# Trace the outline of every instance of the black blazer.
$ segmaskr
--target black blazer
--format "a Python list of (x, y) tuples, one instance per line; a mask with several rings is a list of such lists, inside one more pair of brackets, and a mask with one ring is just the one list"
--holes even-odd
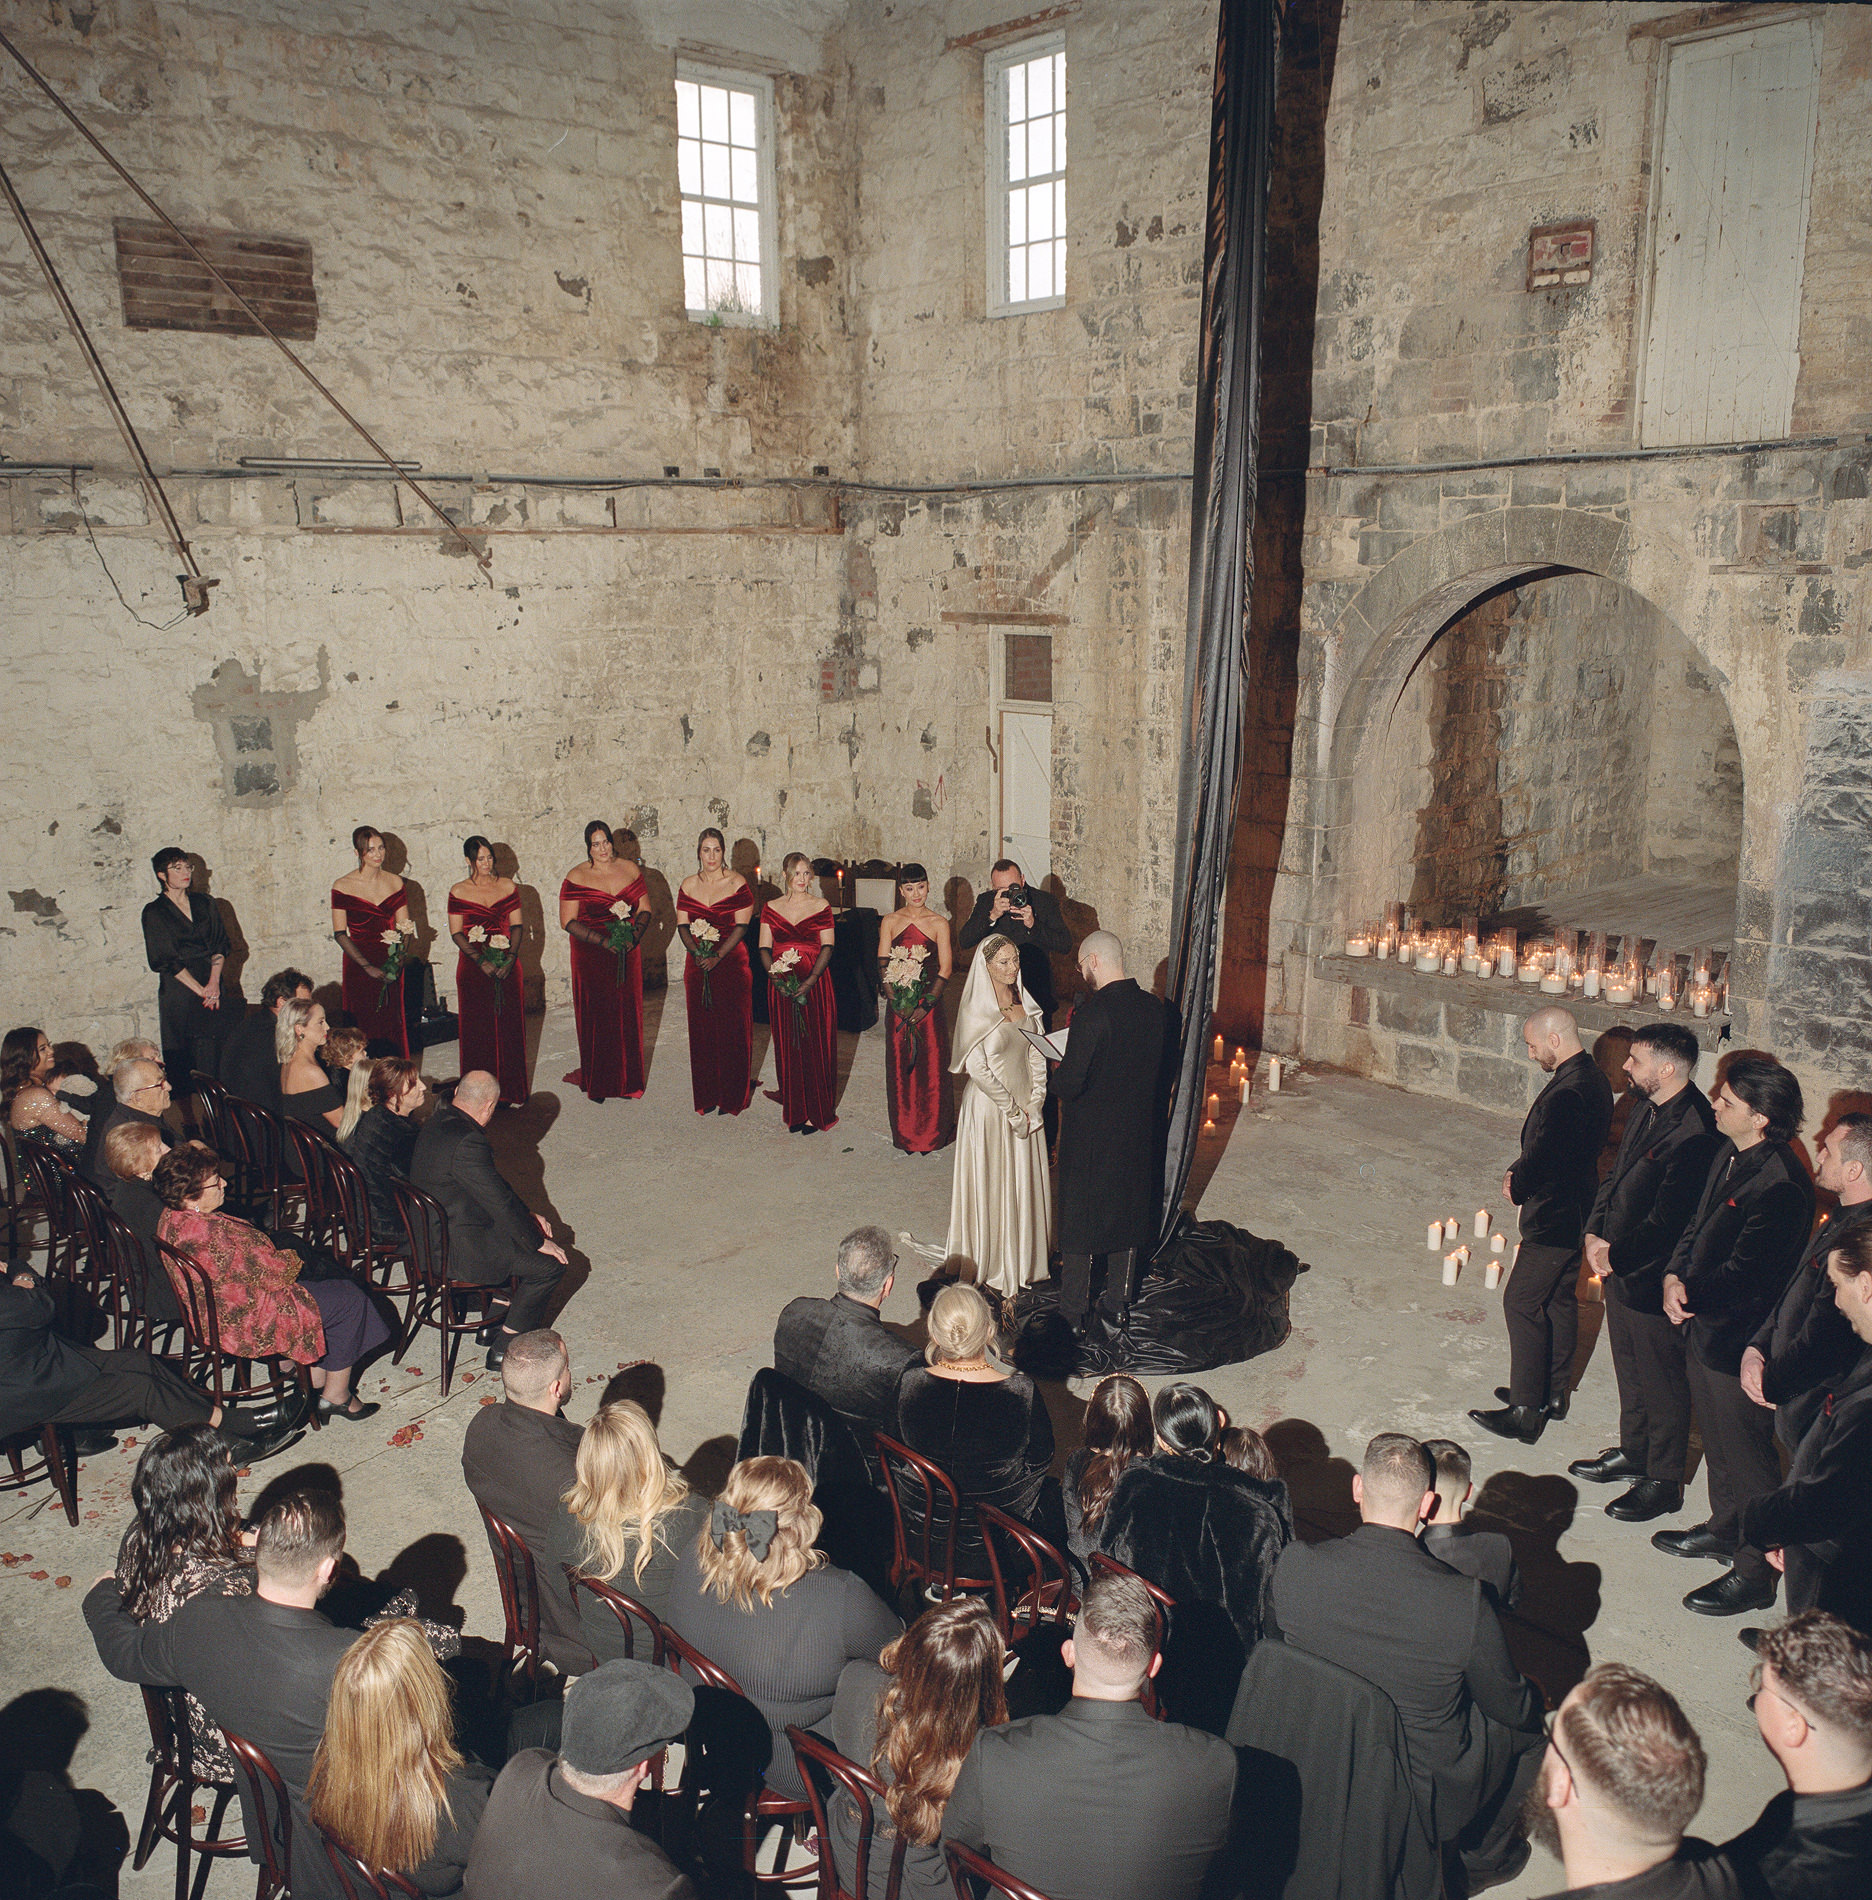
[(1406, 1531), (1366, 1522), (1346, 1537), (1316, 1545), (1288, 1544), (1275, 1571), (1274, 1607), (1286, 1639), (1364, 1677), (1389, 1694), (1409, 1738), (1413, 1778), (1421, 1811), (1441, 1842), (1455, 1838), (1473, 1819), (1489, 1790), (1486, 1720), (1513, 1731), (1538, 1732), (1542, 1718), (1541, 1697), (1510, 1660), (1500, 1624), (1480, 1582), (1449, 1569)]
[(1063, 1253), (1100, 1254), (1134, 1248), (1152, 1252), (1157, 1239), (1161, 1198), (1161, 1132), (1165, 1124), (1169, 1011), (1161, 1000), (1127, 977), (1081, 995), (1074, 1006), (1065, 1057), (1053, 1073), (1052, 1087), (1062, 1106), (1059, 1147), (1058, 1246)]
[(1227, 1839), (1236, 1772), (1234, 1751), (1218, 1737), (1177, 1723), (1154, 1721), (1137, 1701), (1109, 1702), (1074, 1696), (1057, 1716), (1035, 1716), (980, 1731), (963, 1763), (943, 1815), (942, 1836), (985, 1853), (999, 1866), (1045, 1892), (1086, 1900), (1195, 1900), (1211, 1862)]
[(1777, 1306), (1748, 1343), (1764, 1357), (1763, 1391), (1776, 1408), (1776, 1434), (1791, 1453), (1798, 1447), (1826, 1395), (1829, 1386), (1848, 1377), (1863, 1346), (1837, 1306), (1825, 1265), (1826, 1257), (1852, 1228), (1872, 1216), (1872, 1202), (1840, 1207), (1837, 1213), (1818, 1224)]
[(1872, 1780), (1834, 1793), (1798, 1794), (1786, 1789), (1771, 1798), (1752, 1827), (1722, 1845), (1721, 1854), (1745, 1883), (1743, 1891), (1751, 1895), (1799, 1896), (1799, 1900), (1861, 1900), (1866, 1888), (1865, 1869), (1872, 1861)]
[(868, 1458), (875, 1430), (897, 1436), (896, 1394), (901, 1374), (922, 1355), (886, 1328), (877, 1309), (841, 1292), (828, 1299), (802, 1295), (785, 1305), (777, 1323), (773, 1343), (774, 1369), (817, 1396), (855, 1428)]
[(1633, 1310), (1661, 1314), (1663, 1273), (1682, 1233), (1695, 1212), (1720, 1140), (1708, 1100), (1693, 1082), (1659, 1108), (1640, 1098), (1633, 1101), (1614, 1166), (1600, 1186), (1585, 1230), (1610, 1243), (1610, 1263), (1620, 1298)]
[(1555, 1247), (1578, 1247), (1598, 1188), (1598, 1161), (1611, 1121), (1613, 1099), (1610, 1084), (1585, 1051), (1560, 1063), (1525, 1117), (1519, 1154), (1509, 1173), (1510, 1197), (1520, 1210), (1520, 1238), (1526, 1244)]
[(364, 1179), (369, 1202), (374, 1238), (393, 1237), (400, 1229), (394, 1189), (396, 1180), (408, 1180), (419, 1128), (411, 1118), (394, 1114), (387, 1106), (377, 1105), (367, 1110), (357, 1121), (349, 1139), (339, 1144), (357, 1166)]
[(1510, 1539), (1501, 1532), (1486, 1530), (1462, 1521), (1453, 1524), (1433, 1523), (1425, 1526), (1421, 1535), (1424, 1549), (1451, 1568), (1484, 1584), (1497, 1611), (1514, 1608), (1519, 1601), (1521, 1582)]
[(0, 1281), (0, 1440), (40, 1426), (70, 1404), (101, 1375), (91, 1360), (54, 1331), (55, 1305), (41, 1284), (29, 1290), (14, 1285), (10, 1278)]
[[(218, 1042), (232, 1027), (239, 1005), (238, 992), (224, 985), (221, 1009), (206, 1011), (196, 993), (180, 982), (178, 973), (185, 970), (198, 982), (207, 982), (215, 955), (227, 959), (232, 951), (217, 904), (204, 892), (191, 889), (188, 893), (189, 917), (185, 919), (167, 895), (159, 895), (146, 904), (141, 915), (148, 967), (159, 975), (160, 1040), (164, 1050), (185, 1053), (193, 1037), (206, 1037)], [(181, 1092), (188, 1078), (172, 1078)]]
[(90, 1125), (95, 1131), (95, 1141), (88, 1138), (81, 1170), (94, 1186), (107, 1194), (118, 1179), (111, 1171), (104, 1157), (104, 1140), (114, 1127), (140, 1125), (154, 1127), (167, 1138), (167, 1132), (160, 1118), (111, 1100), (108, 1107), (100, 1103)]
[(1672, 1255), (1667, 1271), (1683, 1281), (1692, 1318), (1688, 1328), (1689, 1348), (1710, 1371), (1738, 1374), (1742, 1353), (1764, 1320), (1772, 1316), (1807, 1243), (1813, 1221), (1814, 1191), (1805, 1169), (1789, 1144), (1764, 1140), (1742, 1153), (1725, 1139), (1718, 1146), (1696, 1212)]
[(277, 1113), (281, 1105), (280, 1082), (281, 1065), (276, 1048), (277, 1016), (265, 1005), (250, 1008), (232, 1028), (222, 1046), (219, 1059), (219, 1080), (229, 1093), (257, 1103)]
[(1057, 1001), (1050, 956), (1071, 954), (1074, 944), (1054, 895), (1031, 884), (1027, 887), (1034, 923), (1032, 931), (1016, 917), (1006, 914), (991, 923), (989, 915), (996, 893), (991, 889), (983, 890), (957, 937), (959, 951), (972, 950), (990, 935), (1001, 934), (1016, 946), (1020, 955), (1022, 985), (1039, 1006), (1044, 1021), (1049, 1024)]
[(500, 1174), (485, 1129), (451, 1103), (439, 1109), (421, 1128), (411, 1157), (410, 1176), (415, 1185), (438, 1201), (447, 1213), (450, 1260), (471, 1270), (467, 1277), (501, 1278), (502, 1264), (516, 1253), (538, 1252), (544, 1238), (538, 1224), (516, 1192)]

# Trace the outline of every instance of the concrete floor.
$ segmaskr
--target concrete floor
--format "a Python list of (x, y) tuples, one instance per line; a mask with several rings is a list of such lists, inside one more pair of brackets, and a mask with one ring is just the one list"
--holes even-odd
[[(1279, 1351), (1204, 1380), (1234, 1416), (1273, 1432), (1310, 1534), (1350, 1525), (1350, 1473), (1368, 1437), (1382, 1428), (1456, 1437), (1471, 1446), (1486, 1507), (1514, 1533), (1527, 1587), (1510, 1641), (1556, 1701), (1594, 1658), (1625, 1659), (1659, 1676), (1682, 1701), (1710, 1753), (1709, 1793), (1697, 1830), (1718, 1840), (1744, 1826), (1781, 1782), (1745, 1707), (1749, 1660), (1731, 1623), (1695, 1618), (1679, 1597), (1717, 1572), (1654, 1553), (1645, 1531), (1604, 1517), (1605, 1491), (1568, 1480), (1565, 1463), (1615, 1439), (1615, 1398), (1596, 1307), (1585, 1310), (1585, 1369), (1571, 1419), (1529, 1450), (1486, 1438), (1463, 1417), (1506, 1373), (1498, 1300), (1474, 1269), (1450, 1290), (1424, 1240), (1430, 1218), (1496, 1207), (1514, 1122), (1342, 1076), (1302, 1076), (1246, 1114), (1230, 1113), (1200, 1159), (1201, 1211), (1283, 1239), (1310, 1265), (1293, 1290), (1293, 1335)], [(580, 1386), (568, 1410), (582, 1419), (623, 1362), (648, 1360), (637, 1390), (661, 1398), (662, 1441), (700, 1479), (726, 1468), (749, 1375), (767, 1363), (774, 1315), (795, 1293), (828, 1291), (837, 1239), (863, 1221), (939, 1242), (946, 1228), (950, 1159), (900, 1155), (888, 1140), (878, 1035), (842, 1039), (850, 1074), (835, 1131), (791, 1138), (764, 1097), (740, 1120), (698, 1119), (690, 1109), (683, 1015), (649, 998), (654, 1055), (645, 1099), (596, 1107), (558, 1079), (575, 1060), (569, 1013), (528, 1025), (539, 1041), (531, 1106), (496, 1119), (497, 1146), (532, 1205), (555, 1215), (587, 1274), (560, 1318)], [(442, 1403), (431, 1336), (363, 1386), (384, 1408), (366, 1428), (334, 1427), (254, 1472), (243, 1499), (298, 1462), (326, 1461), (342, 1476), (353, 1553), (366, 1575), (423, 1578), (433, 1601), (458, 1605), (470, 1634), (498, 1635), (501, 1615), (484, 1539), (458, 1468), (462, 1432), (491, 1387), (474, 1354)], [(144, 1715), (134, 1691), (104, 1675), (77, 1609), (85, 1588), (113, 1565), (137, 1450), (129, 1442), (80, 1470), (81, 1526), (72, 1530), (43, 1488), (0, 1495), (0, 1707), (28, 1688), (60, 1684), (85, 1698), (91, 1721), (70, 1768), (75, 1786), (102, 1790), (135, 1827), (146, 1787)], [(885, 1317), (909, 1325), (922, 1270), (908, 1254)], [(173, 1887), (167, 1850), (122, 1888), (150, 1900)], [(1560, 1869), (1539, 1854), (1504, 1897), (1553, 1891)], [(252, 1876), (221, 1867), (208, 1893), (235, 1900)], [(1051, 1395), (1067, 1431), (1083, 1406), (1084, 1386)], [(427, 1056), (430, 1074), (453, 1073), (452, 1047)]]

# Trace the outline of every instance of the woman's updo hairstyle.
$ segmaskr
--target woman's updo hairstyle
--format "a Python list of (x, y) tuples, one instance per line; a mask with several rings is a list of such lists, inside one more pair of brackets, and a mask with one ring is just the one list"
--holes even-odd
[(592, 843), (595, 836), (601, 836), (615, 847), (615, 840), (610, 827), (603, 821), (594, 819), (588, 822), (584, 829), (583, 838), (589, 862), (591, 858)]
[(782, 862), (782, 886), (790, 886), (791, 872), (796, 865), (806, 865), (810, 871), (811, 861), (807, 854), (797, 851), (786, 853)]
[(932, 1301), (927, 1322), (926, 1362), (932, 1366), (983, 1356), (995, 1337), (994, 1316), (987, 1301), (973, 1284), (957, 1283), (943, 1288)]
[(699, 864), (701, 847), (706, 841), (713, 839), (721, 850), (724, 869), (729, 868), (727, 862), (727, 849), (724, 834), (717, 828), (712, 826), (703, 829), (698, 835), (696, 850)]
[(1153, 1425), (1157, 1436), (1175, 1453), (1210, 1463), (1216, 1457), (1215, 1447), (1223, 1422), (1214, 1400), (1202, 1389), (1186, 1382), (1175, 1382), (1160, 1389), (1153, 1403)]
[(355, 852), (359, 857), (361, 862), (366, 846), (372, 838), (381, 838), (381, 834), (375, 827), (365, 824), (354, 828), (351, 840)]
[(463, 856), (472, 869), (476, 865), (480, 851), (484, 848), (488, 850), (492, 860), (494, 854), (493, 847), (489, 839), (479, 834), (468, 836), (463, 845)]

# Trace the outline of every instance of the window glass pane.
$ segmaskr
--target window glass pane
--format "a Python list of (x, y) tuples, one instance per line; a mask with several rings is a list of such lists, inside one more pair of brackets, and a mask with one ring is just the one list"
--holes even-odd
[(1050, 114), (1053, 110), (1053, 59), (1049, 56), (1030, 61), (1026, 66), (1029, 113), (1033, 116)]
[(1054, 292), (1052, 277), (1052, 245), (1045, 243), (1029, 246), (1029, 298), (1036, 300), (1052, 296)]
[(1010, 125), (1008, 132), (1007, 178), (1010, 183), (1016, 183), (1027, 177), (1026, 158), (1026, 139), (1024, 126)]
[(694, 82), (678, 80), (676, 84), (679, 135), (691, 138), (699, 135), (698, 87)]
[(738, 209), (733, 212), (734, 254), (738, 262), (757, 264), (760, 260), (760, 220), (758, 210)]
[(1051, 56), (1054, 70), (1054, 109), (1058, 112), (1064, 112), (1066, 105), (1065, 74), (1065, 53), (1061, 51)]
[(685, 308), (692, 310), (703, 310), (706, 306), (705, 266), (699, 257), (684, 257), (684, 270)]
[(701, 160), (699, 143), (691, 139), (679, 139), (678, 151), (679, 191), (685, 195), (695, 195), (701, 191)]
[(1053, 217), (1052, 232), (1057, 237), (1063, 239), (1066, 233), (1065, 198), (1065, 179), (1059, 178), (1053, 185)]
[(1025, 246), (1018, 246), (1010, 249), (1008, 260), (1008, 302), (1017, 304), (1028, 300), (1026, 261), (1027, 251)]
[(682, 249), (686, 255), (699, 256), (703, 250), (702, 207), (698, 201), (686, 200), (682, 205)]
[(729, 95), (731, 135), (733, 142), (738, 145), (752, 147), (757, 143), (755, 99), (751, 93), (735, 92)]
[(761, 306), (759, 267), (757, 263), (738, 263), (735, 268), (736, 290), (741, 306), (749, 312), (758, 312)]
[(700, 89), (701, 131), (704, 138), (726, 142), (728, 135), (728, 93), (721, 87), (704, 85)]
[(1067, 242), (1063, 237), (1055, 241), (1054, 254), (1053, 294), (1063, 297), (1066, 293), (1066, 264)]
[(1065, 113), (1061, 111), (1054, 117), (1054, 167), (1062, 172), (1066, 167), (1066, 135), (1067, 121)]
[(1006, 196), (1008, 226), (1007, 239), (1011, 245), (1022, 245), (1027, 241), (1026, 192), (1025, 188), (1009, 191)]
[(1028, 200), (1028, 237), (1033, 240), (1051, 239), (1055, 234), (1053, 219), (1053, 187), (1043, 184), (1028, 187), (1026, 195)]
[(700, 147), (703, 164), (703, 191), (710, 197), (728, 198), (731, 191), (731, 180), (729, 148), (725, 144), (705, 143)]
[(706, 283), (706, 294), (703, 307), (714, 308), (732, 296), (734, 292), (734, 267), (732, 263), (711, 258), (705, 263)]
[(1044, 175), (1053, 171), (1052, 156), (1052, 121), (1049, 117), (1031, 121), (1028, 125), (1028, 162), (1026, 176)]
[(703, 207), (705, 243), (704, 247), (709, 258), (733, 259), (732, 214), (728, 207), (705, 202)]
[(737, 203), (748, 205), (759, 204), (757, 153), (753, 150), (737, 146), (732, 148), (732, 196)]
[(1026, 72), (1024, 66), (1014, 65), (1007, 69), (1006, 76), (1007, 102), (1007, 119), (1010, 125), (1021, 122), (1027, 117), (1026, 90)]

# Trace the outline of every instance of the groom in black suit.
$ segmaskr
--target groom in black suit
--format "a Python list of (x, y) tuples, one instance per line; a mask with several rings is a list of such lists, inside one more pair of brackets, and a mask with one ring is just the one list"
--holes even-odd
[(1154, 1252), (1160, 1211), (1168, 1013), (1163, 1002), (1126, 975), (1121, 941), (1108, 931), (1087, 936), (1079, 950), (1080, 971), (1091, 986), (1074, 1007), (1065, 1056), (1053, 1076), (1053, 1091), (1061, 1104), (1058, 1234), (1063, 1276), (1059, 1311), (1077, 1329), (1086, 1319), (1094, 1257), (1104, 1255), (1108, 1264), (1101, 1309), (1114, 1324), (1120, 1323), (1135, 1291), (1137, 1262)]

